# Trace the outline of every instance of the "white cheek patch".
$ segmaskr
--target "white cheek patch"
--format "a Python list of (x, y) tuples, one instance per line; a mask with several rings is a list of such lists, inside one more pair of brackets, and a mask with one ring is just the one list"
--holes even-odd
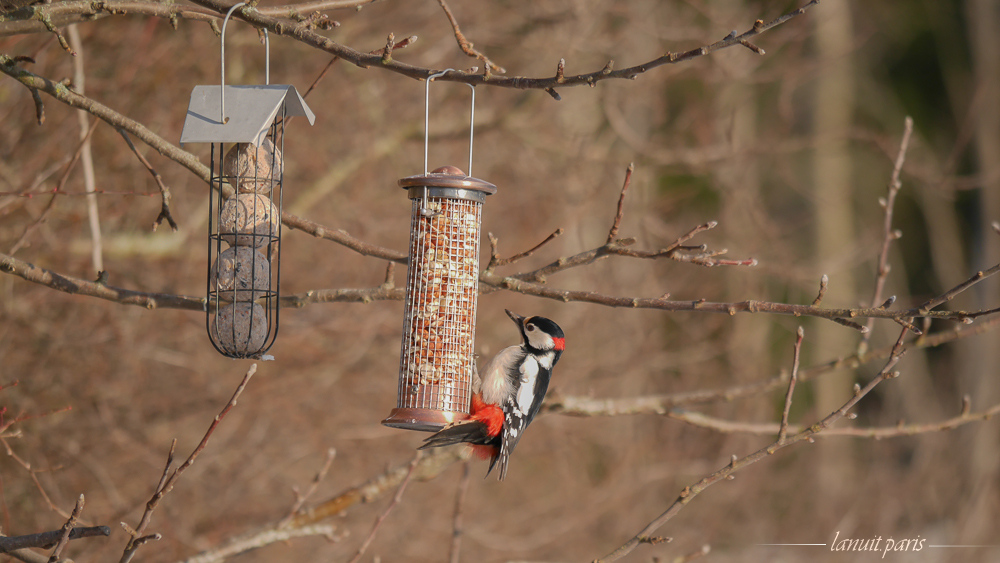
[(539, 330), (536, 330), (528, 334), (529, 345), (538, 350), (552, 350), (554, 347), (554, 343), (551, 336)]

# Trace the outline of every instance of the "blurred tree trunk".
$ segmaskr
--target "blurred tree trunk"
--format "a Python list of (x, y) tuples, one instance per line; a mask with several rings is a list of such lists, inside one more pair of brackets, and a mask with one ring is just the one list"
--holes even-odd
[[(720, 193), (720, 220), (729, 240), (748, 240), (761, 241), (767, 214), (763, 209), (758, 158), (750, 154), (754, 147), (759, 145), (759, 135), (757, 88), (751, 79), (757, 69), (760, 58), (747, 50), (740, 49), (725, 53), (713, 61), (721, 71), (723, 79), (714, 99), (715, 129), (714, 134), (720, 144), (728, 147), (727, 156), (712, 168), (713, 179)], [(749, 315), (733, 317), (725, 342), (725, 357), (734, 381), (754, 381), (771, 370), (769, 354), (773, 323), (763, 323)], [(726, 277), (726, 291), (731, 299), (738, 300), (750, 295), (767, 295), (763, 276), (753, 270)], [(743, 0), (717, 0), (711, 4), (716, 12), (737, 21), (752, 19)], [(760, 405), (741, 405), (735, 415), (743, 419), (769, 415), (769, 411), (760, 412)], [(753, 248), (742, 248), (742, 252), (753, 252)]]
[[(816, 51), (822, 70), (817, 81), (813, 111), (813, 121), (817, 150), (813, 166), (813, 177), (815, 213), (815, 256), (820, 272), (830, 275), (830, 290), (827, 299), (837, 300), (827, 305), (856, 306), (858, 299), (852, 256), (856, 249), (851, 162), (848, 137), (855, 103), (855, 74), (847, 54), (853, 48), (853, 31), (849, 3), (835, 2), (824, 5), (824, 13), (816, 19)], [(850, 454), (852, 445), (849, 441), (823, 440), (819, 447), (817, 479), (821, 485), (817, 489), (827, 496), (819, 502), (833, 508), (845, 499), (844, 494), (854, 480), (855, 468)], [(848, 370), (820, 377), (815, 386), (817, 415), (824, 416), (837, 409), (849, 398), (854, 377)], [(809, 335), (813, 352), (823, 350), (823, 356), (834, 356), (852, 352), (858, 336), (848, 329), (828, 322), (817, 322)]]
[[(721, 194), (720, 219), (729, 240), (762, 240), (762, 222), (767, 215), (763, 210), (758, 163), (758, 158), (750, 153), (759, 142), (759, 135), (756, 88), (750, 80), (757, 68), (759, 57), (746, 50), (741, 49), (725, 53), (713, 62), (721, 68), (724, 80), (714, 100), (716, 129), (714, 133), (720, 144), (728, 145), (728, 157), (713, 168), (713, 175)], [(755, 380), (769, 371), (768, 354), (772, 323), (763, 324), (751, 316), (733, 317), (729, 328), (726, 349), (727, 360), (736, 379), (740, 381)], [(754, 272), (725, 277), (730, 298), (737, 300), (749, 295), (766, 295), (762, 277)], [(746, 3), (740, 0), (718, 0), (711, 5), (718, 12), (739, 21), (753, 18), (746, 13)], [(754, 253), (754, 248), (742, 248), (741, 252)], [(750, 414), (742, 411), (741, 416)]]
[[(1000, 218), (1000, 82), (1000, 4), (993, 0), (968, 0), (966, 6), (971, 51), (976, 81), (973, 99), (977, 100), (974, 143), (979, 181), (978, 229), (974, 231), (972, 268), (985, 269), (1000, 260), (1000, 239), (989, 225)], [(995, 523), (990, 516), (995, 511), (998, 500), (997, 474), (1000, 469), (1000, 453), (997, 448), (1000, 438), (1000, 429), (995, 425), (985, 425), (978, 432), (966, 434), (971, 436), (970, 463), (967, 468), (971, 499), (964, 520), (958, 527), (962, 532), (960, 538), (983, 538), (995, 532)], [(967, 378), (959, 384), (972, 395), (974, 407), (997, 402), (1000, 398), (1000, 386), (996, 372), (1000, 359), (996, 335), (985, 335), (978, 338), (963, 340), (960, 344), (961, 373)], [(1000, 281), (989, 279), (977, 286), (971, 296), (975, 307), (994, 301), (1000, 290)]]

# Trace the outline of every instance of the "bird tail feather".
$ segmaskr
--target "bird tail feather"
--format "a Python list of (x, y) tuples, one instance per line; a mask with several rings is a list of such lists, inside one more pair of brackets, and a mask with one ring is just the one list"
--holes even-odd
[(444, 428), (431, 436), (425, 439), (423, 444), (417, 449), (424, 449), (432, 447), (441, 447), (461, 443), (479, 444), (482, 445), (487, 444), (491, 439), (488, 434), (488, 429), (485, 423), (478, 421), (472, 421), (458, 424)]

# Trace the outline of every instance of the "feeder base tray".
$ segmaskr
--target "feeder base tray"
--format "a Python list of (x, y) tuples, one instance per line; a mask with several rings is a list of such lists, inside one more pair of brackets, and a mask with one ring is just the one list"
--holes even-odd
[(388, 417), (382, 421), (383, 425), (396, 428), (432, 432), (439, 431), (450, 423), (467, 419), (469, 413), (416, 408), (394, 408)]

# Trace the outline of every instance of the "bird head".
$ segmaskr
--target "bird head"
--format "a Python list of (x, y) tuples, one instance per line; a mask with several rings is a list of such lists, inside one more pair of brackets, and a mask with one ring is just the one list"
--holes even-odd
[(525, 345), (529, 348), (540, 352), (555, 351), (561, 353), (565, 348), (565, 336), (561, 328), (552, 320), (538, 316), (527, 318), (516, 314), (508, 310), (504, 312), (517, 324)]

